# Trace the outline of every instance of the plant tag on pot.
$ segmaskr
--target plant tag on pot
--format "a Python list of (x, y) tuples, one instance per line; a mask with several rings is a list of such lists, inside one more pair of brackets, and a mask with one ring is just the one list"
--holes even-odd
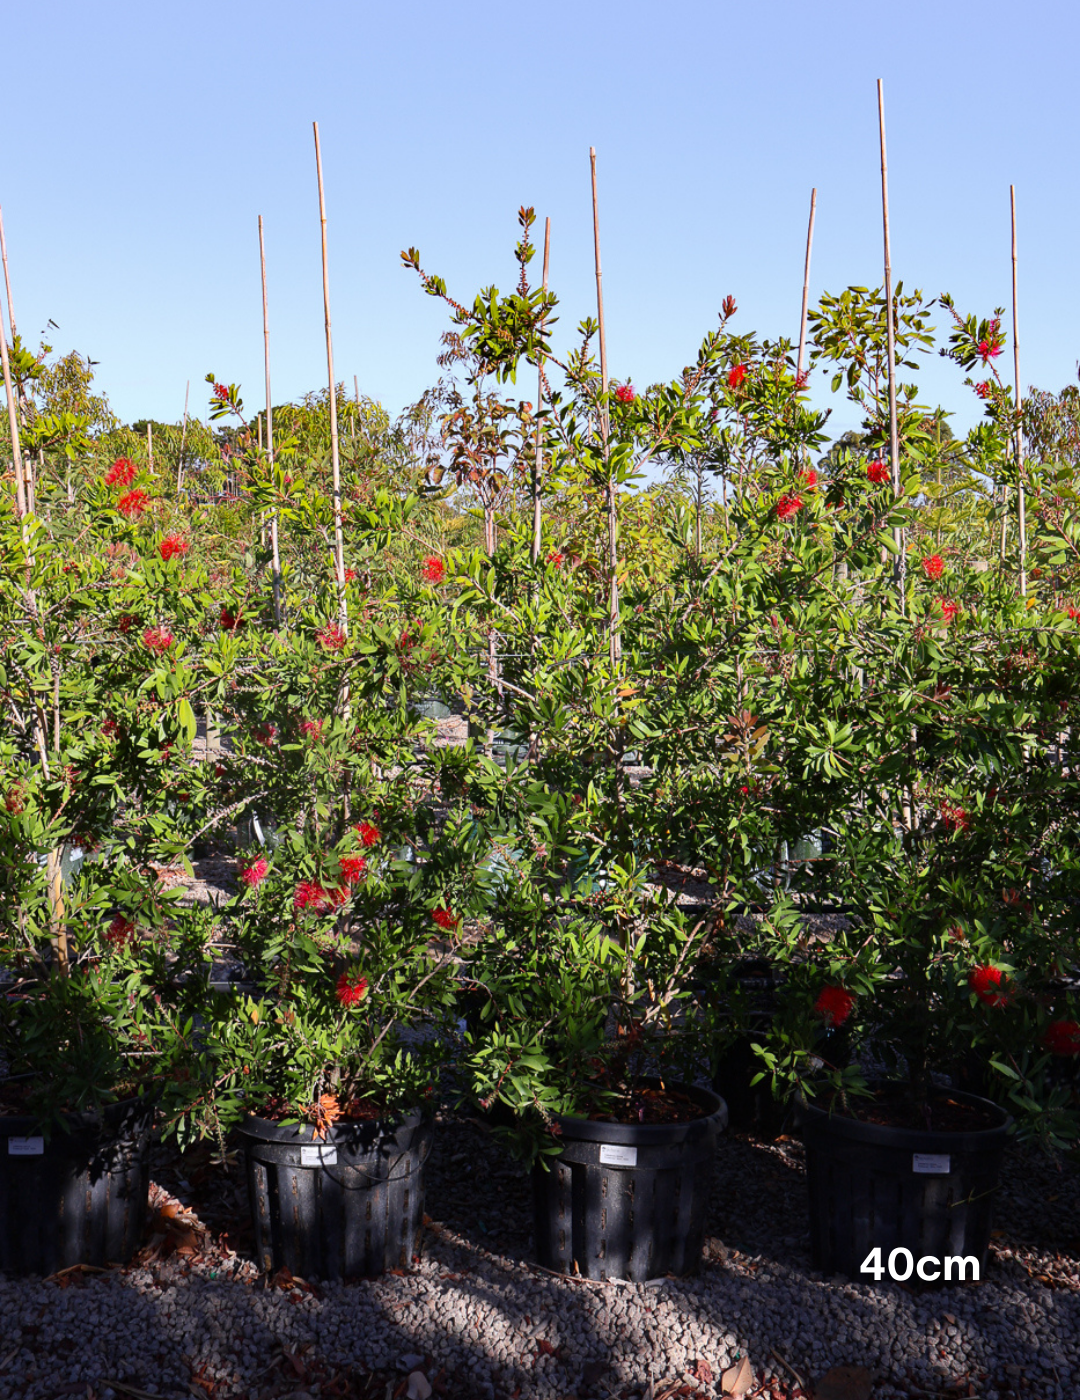
[(951, 1158), (949, 1154), (935, 1154), (913, 1153), (913, 1172), (917, 1174), (951, 1174)]
[(335, 1145), (305, 1145), (301, 1145), (301, 1166), (328, 1166), (337, 1164), (337, 1149)]
[(599, 1160), (601, 1164), (632, 1167), (637, 1165), (637, 1147), (631, 1146), (602, 1144), (600, 1148)]
[(8, 1154), (16, 1156), (35, 1156), (44, 1154), (44, 1140), (42, 1136), (19, 1137), (13, 1136), (8, 1138)]

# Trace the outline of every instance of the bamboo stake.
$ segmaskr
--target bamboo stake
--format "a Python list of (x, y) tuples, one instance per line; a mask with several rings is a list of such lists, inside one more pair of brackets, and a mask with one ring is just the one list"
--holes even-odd
[[(271, 469), (273, 471), (274, 455), (269, 343), (267, 287), (263, 219), (260, 214), (258, 220), (264, 339), (264, 364), (266, 411), (266, 448)], [(282, 625), (281, 576), (277, 509), (271, 512), (270, 526), (272, 559), (272, 584), (276, 627), (280, 629)]]
[(325, 327), (328, 366), (335, 551), (335, 562), (338, 596), (339, 618), (342, 630), (347, 637), (348, 623), (344, 570), (344, 558), (338, 425), (332, 341), (327, 249), (325, 202), (318, 123), (313, 122), (320, 214)]
[[(16, 491), (16, 506), (19, 517), (24, 520), (28, 511), (28, 506), (21, 452), (18, 416), (10, 367), (7, 338), (3, 332), (2, 319), (0, 317), (0, 354), (7, 404)], [(10, 312), (10, 300), (7, 306)]]
[(1020, 596), (1026, 596), (1026, 505), (1023, 478), (1023, 449), (1022, 406), (1019, 349), (1018, 314), (1017, 232), (1015, 186), (1010, 184), (1012, 252), (1012, 292), (1016, 431), (1015, 445), (1017, 469), (1017, 492), (1020, 576)]
[[(541, 428), (539, 420), (536, 427), (532, 488), (533, 522), (531, 561), (535, 568), (539, 560), (541, 545), (542, 523), (542, 459)], [(544, 293), (548, 290), (550, 244), (550, 216), (545, 219), (545, 229), (542, 286)], [(542, 405), (544, 386), (543, 357), (540, 356), (538, 365), (537, 415)]]
[[(901, 491), (896, 389), (896, 357), (889, 221), (885, 119), (882, 79), (877, 80), (881, 166), (883, 225), (885, 296), (886, 301), (891, 473), (894, 497), (898, 497)], [(894, 538), (897, 548), (895, 574), (900, 596), (901, 614), (906, 613), (906, 563), (904, 552), (903, 530), (894, 528)]]
[(8, 317), (13, 344), (16, 337), (16, 329), (9, 272), (7, 251), (2, 212), (0, 207), (0, 257), (2, 261), (7, 301)]
[(797, 381), (802, 378), (808, 306), (808, 296), (811, 260), (811, 253), (816, 211), (816, 186), (812, 190), (806, 248), (800, 322), (799, 343), (797, 361)]
[(358, 383), (358, 376), (354, 374), (354, 384), (355, 400), (357, 407), (357, 413), (353, 418), (351, 424), (351, 437), (356, 438), (356, 427), (359, 416), (360, 399)]
[(152, 425), (148, 420), (147, 427), (147, 443), (148, 463), (149, 471), (153, 474), (153, 446)]
[(182, 427), (182, 436), (178, 464), (177, 487), (177, 495), (179, 496), (182, 484), (183, 474), (183, 459), (186, 441), (186, 435), (188, 420), (190, 380), (186, 382), (185, 399), (185, 404)]
[[(609, 385), (606, 346), (606, 334), (602, 287), (595, 147), (590, 147), (595, 266), (603, 404), (601, 418), (602, 451), (606, 467), (609, 459), (609, 417), (607, 399)], [(609, 589), (609, 654), (613, 670), (618, 666), (621, 653), (619, 631), (619, 595), (617, 575), (617, 502), (615, 485), (608, 470), (605, 482), (607, 501)]]

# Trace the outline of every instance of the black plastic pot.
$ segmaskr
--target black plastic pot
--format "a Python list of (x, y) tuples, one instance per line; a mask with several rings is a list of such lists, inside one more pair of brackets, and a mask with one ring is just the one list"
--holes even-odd
[(15, 1274), (50, 1274), (77, 1264), (98, 1265), (129, 1262), (139, 1243), (146, 1217), (149, 1181), (149, 1146), (155, 1106), (145, 1098), (132, 1098), (107, 1107), (100, 1118), (91, 1113), (67, 1114), (46, 1142), (35, 1119), (29, 1116), (0, 1117), (0, 1271)]
[[(639, 1282), (666, 1274), (685, 1275), (698, 1268), (704, 1239), (717, 1138), (728, 1120), (725, 1102), (707, 1090), (671, 1084), (708, 1111), (705, 1117), (682, 1123), (655, 1125), (627, 1125), (558, 1116), (562, 1152), (547, 1171), (539, 1164), (533, 1172), (536, 1253), (541, 1266), (560, 1273), (577, 1274), (594, 1280), (627, 1279)], [(657, 1088), (658, 1080), (644, 1081)]]
[(434, 1121), (418, 1112), (395, 1119), (334, 1125), (323, 1142), (314, 1138), (312, 1124), (284, 1126), (253, 1116), (243, 1122), (250, 1203), (255, 1227), (257, 1259), (268, 1272), (284, 1267), (298, 1277), (332, 1279), (378, 1275), (392, 1268), (408, 1268), (416, 1251), (423, 1218), (424, 1186), (423, 1168), (431, 1148)]
[[(802, 1101), (797, 1104), (797, 1116), (806, 1146), (813, 1266), (827, 1274), (839, 1273), (863, 1282), (872, 1281), (860, 1268), (877, 1247), (884, 1265), (895, 1248), (907, 1249), (915, 1262), (923, 1258), (975, 1257), (982, 1278), (992, 1226), (993, 1207), (1010, 1120), (1003, 1108), (974, 1095), (949, 1090), (954, 1100), (983, 1107), (995, 1118), (994, 1126), (982, 1130), (949, 1132), (901, 1128), (862, 1122)], [(922, 1282), (946, 1281), (923, 1276)]]

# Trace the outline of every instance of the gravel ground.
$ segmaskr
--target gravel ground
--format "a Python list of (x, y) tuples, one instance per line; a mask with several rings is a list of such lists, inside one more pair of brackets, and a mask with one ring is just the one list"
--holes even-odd
[(776, 1400), (805, 1400), (830, 1367), (855, 1366), (845, 1400), (873, 1397), (926, 1396), (1036, 1397), (1041, 1400), (1080, 1396), (1080, 1175), (1016, 1154), (1008, 1162), (991, 1265), (982, 1284), (932, 1291), (825, 1280), (811, 1272), (800, 1144), (725, 1134), (719, 1153), (705, 1261), (699, 1276), (640, 1285), (589, 1283), (558, 1278), (529, 1265), (530, 1199), (525, 1177), (481, 1127), (466, 1119), (441, 1120), (428, 1170), (427, 1206), (431, 1215), (413, 1271), (372, 1281), (328, 1285), (260, 1275), (252, 1259), (240, 1160), (216, 1167), (204, 1146), (183, 1156), (156, 1148), (147, 1242), (132, 1267), (98, 1272), (75, 1270), (53, 1280), (0, 1278), (0, 1396), (24, 1399), (129, 1397), (353, 1397), (358, 1400), (424, 1399), (429, 1393), (464, 1400), (631, 1400), (700, 1400), (719, 1395), (722, 1372), (747, 1356), (755, 1374), (747, 1395)]

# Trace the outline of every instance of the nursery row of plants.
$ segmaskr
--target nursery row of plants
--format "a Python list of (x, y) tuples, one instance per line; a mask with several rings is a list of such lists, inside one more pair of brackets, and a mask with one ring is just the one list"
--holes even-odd
[[(8, 347), (21, 441), (0, 506), (3, 624), (0, 645), (0, 889), (5, 996), (0, 1000), (0, 1268), (56, 1267), (80, 1250), (130, 1252), (134, 1237), (64, 1239), (46, 1197), (75, 1168), (103, 1181), (101, 1135), (140, 1145), (152, 1114), (181, 1144), (243, 1132), (264, 1258), (304, 1272), (361, 1273), (411, 1255), (433, 1107), (448, 1100), (481, 1111), (537, 1175), (539, 1251), (552, 1267), (643, 1276), (695, 1266), (708, 1168), (733, 1067), (806, 1115), (895, 1133), (947, 1165), (919, 1170), (963, 1200), (960, 1161), (1000, 1149), (1006, 1125), (1056, 1151), (1076, 1138), (1078, 786), (1071, 740), (1080, 714), (1076, 391), (1028, 395), (1021, 415), (1000, 376), (1001, 312), (981, 320), (897, 287), (893, 311), (899, 373), (913, 376), (936, 336), (984, 414), (962, 440), (909, 383), (897, 385), (900, 457), (891, 471), (885, 298), (862, 287), (825, 297), (811, 316), (810, 371), (798, 372), (791, 345), (743, 332), (731, 297), (690, 364), (664, 384), (602, 374), (591, 319), (568, 351), (556, 342), (557, 298), (529, 281), (531, 211), (521, 211), (517, 288), (456, 302), (411, 249), (404, 261), (449, 309), (439, 385), (399, 423), (340, 388), (294, 407), (249, 412), (239, 386), (208, 376), (211, 421), (145, 433), (116, 425), (78, 362)], [(161, 874), (196, 861), (212, 842), (235, 851), (236, 894), (221, 906), (184, 902)], [(863, 431), (832, 444), (807, 382), (825, 370), (859, 410)], [(619, 1223), (558, 1224), (600, 1172)], [(349, 1184), (378, 1182), (387, 1241), (350, 1217)], [(319, 1255), (284, 1206), (302, 1196), (321, 1214)], [(466, 717), (468, 741), (436, 744), (436, 712)], [(671, 1235), (672, 1171), (698, 1222)], [(690, 871), (711, 890), (691, 906), (675, 896)], [(136, 1151), (117, 1197), (146, 1190)], [(240, 988), (222, 986), (222, 960), (243, 965)]]

